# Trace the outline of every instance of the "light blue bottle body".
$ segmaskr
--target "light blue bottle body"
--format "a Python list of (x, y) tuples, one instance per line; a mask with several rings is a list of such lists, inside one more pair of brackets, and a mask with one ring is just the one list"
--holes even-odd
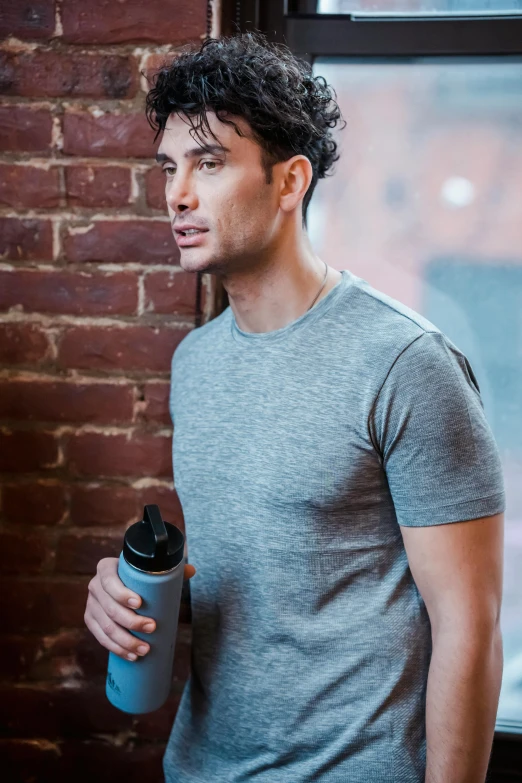
[(110, 702), (119, 709), (127, 713), (138, 714), (151, 712), (161, 707), (167, 699), (171, 689), (174, 654), (183, 581), (185, 560), (169, 571), (160, 573), (151, 573), (142, 571), (129, 564), (121, 552), (118, 563), (118, 575), (122, 582), (142, 598), (142, 603), (137, 613), (154, 619), (156, 623), (156, 630), (150, 634), (133, 631), (131, 633), (150, 644), (150, 652), (134, 661), (130, 661), (110, 652), (106, 685), (106, 694)]

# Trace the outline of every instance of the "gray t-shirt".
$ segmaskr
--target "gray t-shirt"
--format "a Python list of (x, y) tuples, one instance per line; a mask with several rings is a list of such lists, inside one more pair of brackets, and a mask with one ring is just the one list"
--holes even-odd
[(429, 526), (493, 515), (504, 510), (504, 488), (499, 454), (485, 416), (477, 384), (467, 359), (432, 323), (344, 269), (340, 280), (316, 306), (285, 327), (265, 334), (240, 331), (230, 307), (208, 324), (189, 333), (175, 352), (172, 368), (171, 407), (174, 424), (174, 478), (184, 512), (189, 558), (198, 571), (191, 581), (192, 635), (191, 673), (185, 687), (164, 758), (166, 783), (423, 783), (425, 767), (425, 700), (431, 641), (428, 613), (410, 572), (399, 526)]

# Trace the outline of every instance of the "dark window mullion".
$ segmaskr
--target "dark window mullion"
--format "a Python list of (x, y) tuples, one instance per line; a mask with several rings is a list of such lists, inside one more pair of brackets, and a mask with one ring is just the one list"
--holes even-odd
[(492, 17), (428, 18), (408, 17), (392, 18), (380, 18), (343, 15), (290, 15), (284, 17), (284, 41), (296, 54), (305, 53), (314, 56), (392, 57), (397, 56), (462, 56), (522, 54), (522, 15)]

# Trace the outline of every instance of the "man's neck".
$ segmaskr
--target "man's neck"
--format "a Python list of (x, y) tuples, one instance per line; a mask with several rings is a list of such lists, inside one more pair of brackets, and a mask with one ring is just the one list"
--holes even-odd
[[(289, 262), (287, 257), (286, 263), (275, 263), (261, 271), (257, 270), (234, 273), (222, 281), (227, 291), (231, 308), (239, 328), (245, 332), (264, 333), (282, 328), (301, 317), (311, 306), (325, 278), (325, 262), (307, 248), (305, 252), (296, 254)], [(315, 302), (314, 307), (339, 281), (342, 273), (328, 266), (325, 284)]]

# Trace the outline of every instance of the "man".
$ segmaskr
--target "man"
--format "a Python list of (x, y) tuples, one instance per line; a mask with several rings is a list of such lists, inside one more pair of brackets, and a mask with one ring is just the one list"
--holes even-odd
[[(500, 462), (471, 367), (464, 356), (433, 324), (346, 270), (331, 269), (314, 254), (303, 221), (314, 186), (337, 158), (330, 130), (341, 117), (329, 87), (286, 49), (269, 44), (258, 34), (204, 43), (199, 52), (187, 52), (161, 71), (147, 99), (149, 117), (163, 133), (157, 157), (166, 177), (166, 199), (184, 270), (219, 275), (228, 293), (231, 306), (212, 321), (188, 334), (174, 354), (170, 405), (174, 424), (173, 456), (175, 484), (181, 500), (191, 556), (198, 568), (192, 587), (192, 665), (165, 754), (164, 767), (167, 783), (369, 783), (478, 783), (484, 780), (492, 741), (502, 670), (500, 625), (504, 492)], [(124, 606), (132, 595), (116, 577), (116, 559), (104, 559), (90, 585), (85, 623), (104, 646), (122, 655), (141, 653), (128, 629), (140, 629), (145, 620)]]

